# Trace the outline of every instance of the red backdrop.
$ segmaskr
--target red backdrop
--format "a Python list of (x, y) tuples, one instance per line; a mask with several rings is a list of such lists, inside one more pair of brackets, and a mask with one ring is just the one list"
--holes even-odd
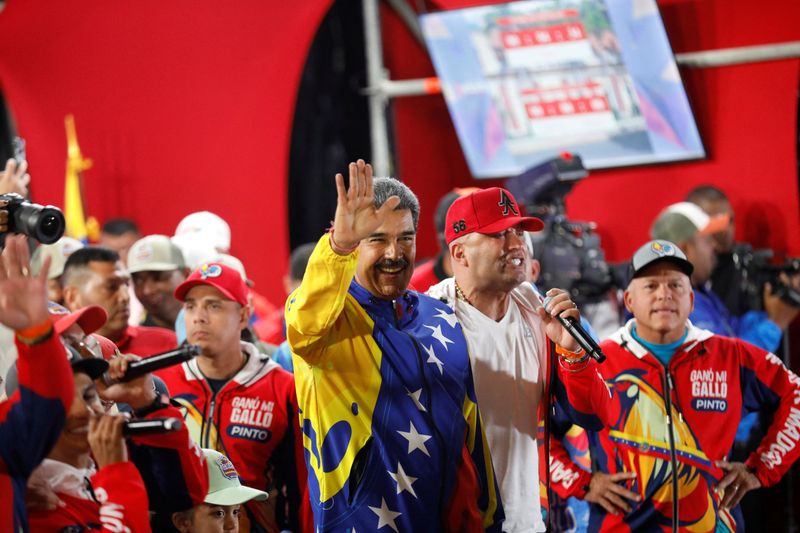
[(285, 269), (288, 245), (286, 226), (287, 170), (290, 132), (297, 88), (308, 48), (331, 0), (291, 2), (255, 0), (238, 0), (232, 3), (204, 0), (110, 2), (103, 0), (78, 0), (63, 2), (11, 0), (0, 16), (0, 81), (21, 135), (27, 139), (34, 200), (62, 205), (66, 151), (63, 116), (74, 113), (81, 150), (95, 165), (83, 174), (88, 211), (102, 222), (116, 215), (136, 219), (144, 233), (172, 233), (180, 219), (191, 211), (209, 209), (226, 219), (232, 227), (232, 252), (243, 260), (258, 289), (279, 302), (284, 297), (280, 277)]
[[(331, 0), (276, 1), (244, 0), (228, 4), (206, 0), (164, 2), (148, 0), (138, 2), (11, 0), (0, 16), (0, 81), (22, 135), (27, 138), (35, 201), (62, 204), (65, 151), (63, 116), (74, 113), (82, 150), (96, 165), (84, 174), (88, 210), (102, 221), (116, 215), (136, 218), (145, 233), (171, 233), (181, 217), (192, 210), (209, 209), (229, 220), (233, 231), (233, 252), (242, 258), (261, 292), (279, 302), (287, 248), (286, 213), (288, 144), (298, 82), (310, 41)], [(737, 214), (739, 238), (797, 255), (800, 249), (796, 148), (798, 59), (711, 69), (682, 69), (709, 158), (704, 161), (596, 172), (577, 186), (567, 201), (570, 218), (597, 221), (609, 259), (624, 260), (647, 236), (648, 224), (664, 205), (681, 199), (690, 188), (703, 182), (718, 185), (731, 195)], [(393, 105), (396, 129), (398, 174), (419, 194), (424, 209), (418, 256), (431, 255), (435, 249), (431, 218), (437, 199), (452, 187), (478, 183), (470, 178), (441, 96), (398, 99)], [(800, 3), (795, 0), (752, 2), (741, 0), (661, 0), (660, 6), (675, 52), (800, 40)], [(434, 74), (425, 53), (388, 9), (383, 8), (385, 55), (393, 79), (413, 78)], [(474, 4), (463, 0), (438, 0), (441, 7)]]

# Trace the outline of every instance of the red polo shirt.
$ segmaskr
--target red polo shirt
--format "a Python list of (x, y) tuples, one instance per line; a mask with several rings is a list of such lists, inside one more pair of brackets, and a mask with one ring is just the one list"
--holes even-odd
[(171, 350), (175, 349), (178, 344), (175, 332), (167, 329), (158, 327), (136, 326), (128, 326), (124, 333), (122, 338), (115, 343), (121, 353), (130, 353), (143, 357), (147, 357)]

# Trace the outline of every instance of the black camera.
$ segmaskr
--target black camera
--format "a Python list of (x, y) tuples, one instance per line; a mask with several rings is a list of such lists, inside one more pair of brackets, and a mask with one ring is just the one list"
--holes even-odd
[(537, 285), (543, 292), (556, 286), (568, 291), (575, 302), (579, 304), (598, 302), (606, 298), (608, 290), (617, 284), (617, 271), (606, 262), (595, 223), (568, 220), (565, 213), (565, 198), (575, 183), (588, 175), (580, 156), (566, 154), (528, 169), (521, 175), (508, 179), (504, 185), (526, 209), (527, 215), (540, 217), (546, 225), (543, 231), (532, 236), (535, 256), (541, 264), (541, 273)]
[[(14, 193), (0, 194), (0, 200), (6, 201), (7, 205), (1, 209), (8, 212), (7, 233), (16, 233), (23, 234), (35, 239), (43, 244), (53, 244), (63, 236), (65, 229), (65, 217), (59, 208), (50, 205), (44, 206), (26, 201), (22, 196)], [(0, 248), (4, 243), (5, 233), (0, 233)]]
[(748, 309), (763, 309), (763, 296), (764, 286), (768, 281), (771, 285), (773, 293), (792, 306), (800, 308), (800, 292), (785, 284), (780, 279), (781, 272), (791, 275), (800, 274), (800, 258), (789, 258), (782, 264), (772, 264), (768, 261), (775, 255), (771, 249), (753, 249), (751, 245), (746, 243), (736, 243), (732, 251), (732, 260), (738, 274), (738, 289), (743, 296)]

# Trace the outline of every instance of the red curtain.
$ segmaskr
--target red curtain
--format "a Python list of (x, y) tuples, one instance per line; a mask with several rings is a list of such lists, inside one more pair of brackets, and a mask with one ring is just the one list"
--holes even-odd
[(290, 134), (297, 88), (309, 45), (332, 0), (305, 0), (298, 2), (247, 0), (228, 2), (201, 0), (110, 2), (103, 0), (73, 0), (65, 2), (11, 0), (0, 15), (0, 81), (21, 135), (26, 138), (32, 177), (34, 201), (62, 205), (66, 154), (64, 115), (74, 113), (81, 150), (95, 165), (83, 175), (88, 212), (102, 221), (118, 215), (134, 218), (145, 233), (172, 233), (179, 220), (190, 211), (208, 209), (224, 217), (232, 227), (232, 252), (243, 260), (258, 290), (278, 303), (284, 298), (281, 282), (288, 256), (286, 184)]

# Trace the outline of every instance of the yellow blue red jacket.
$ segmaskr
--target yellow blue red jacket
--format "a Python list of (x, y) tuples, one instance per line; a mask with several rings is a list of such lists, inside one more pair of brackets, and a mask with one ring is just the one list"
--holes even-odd
[(354, 280), (358, 251), (343, 257), (332, 252), (327, 234), (320, 239), (309, 261), (302, 285), (289, 297), (286, 308), (287, 338), (292, 351), (313, 513), (318, 531), (376, 531), (385, 526), (396, 531), (500, 531), (503, 513), (490, 457), (477, 408), (466, 342), (452, 310), (440, 301), (409, 290), (395, 302), (374, 297)]
[[(745, 462), (764, 487), (774, 485), (800, 455), (800, 378), (786, 368), (778, 357), (744, 341), (721, 336), (693, 326), (687, 320), (688, 336), (665, 366), (632, 336), (632, 320), (600, 345), (608, 359), (597, 367), (611, 391), (611, 420), (601, 432), (590, 433), (591, 454), (597, 469), (603, 473), (636, 472), (637, 476), (629, 488), (642, 497), (629, 514), (610, 515), (597, 505), (591, 505), (589, 531), (670, 531), (674, 520), (680, 531), (715, 532), (718, 522), (734, 532), (736, 525), (733, 515), (720, 507), (721, 495), (713, 489), (725, 474), (714, 462), (729, 457), (740, 418), (747, 413), (762, 409), (772, 414), (772, 422), (759, 446)], [(589, 475), (576, 472), (575, 476), (559, 475), (560, 494), (582, 496)], [(563, 472), (574, 471), (566, 455), (556, 453), (550, 468)]]

